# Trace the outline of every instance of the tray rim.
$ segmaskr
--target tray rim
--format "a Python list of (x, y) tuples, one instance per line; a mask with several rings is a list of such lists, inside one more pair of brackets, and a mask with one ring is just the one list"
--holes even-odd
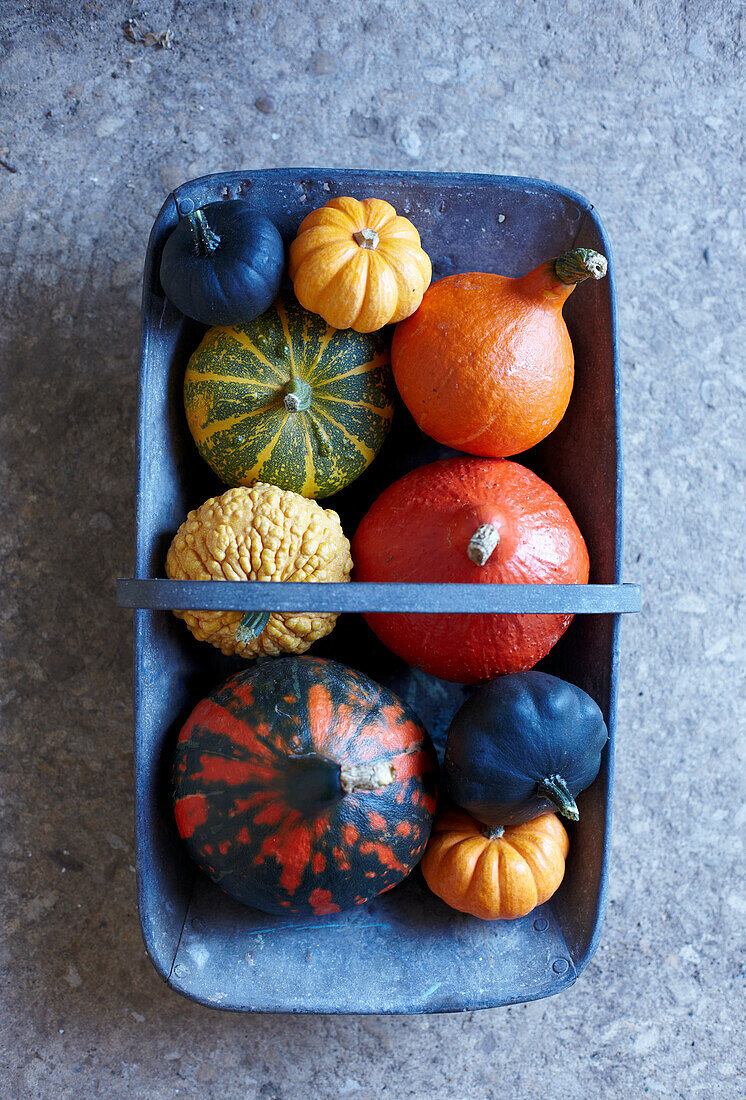
[[(309, 176), (361, 175), (383, 182), (417, 179), (444, 186), (482, 184), (544, 195), (554, 194), (581, 207), (581, 214), (576, 233), (576, 240), (589, 214), (593, 214), (594, 226), (603, 244), (612, 291), (609, 299), (611, 347), (614, 371), (613, 401), (616, 448), (614, 538), (614, 584), (603, 587), (636, 589), (639, 596), (639, 585), (622, 585), (623, 456), (621, 430), (618, 316), (615, 288), (613, 255), (608, 236), (594, 205), (578, 192), (541, 178), (477, 173), (407, 171), (314, 166), (308, 167), (253, 169), (213, 173), (184, 182), (167, 195), (153, 223), (146, 252), (141, 315), (141, 354), (138, 384), (138, 425), (136, 445), (137, 489), (135, 539), (135, 582), (147, 579), (146, 548), (140, 541), (142, 497), (140, 491), (144, 470), (144, 407), (146, 368), (149, 345), (148, 309), (149, 284), (155, 240), (164, 220), (173, 222), (180, 214), (180, 204), (196, 192), (222, 185), (224, 200), (232, 197), (229, 186), (259, 177), (279, 177), (285, 182)], [(616, 723), (619, 651), (619, 611), (611, 611), (613, 622), (609, 686), (609, 743), (604, 818), (604, 843), (592, 936), (582, 956), (546, 990), (526, 996), (434, 1011), (466, 1011), (526, 1002), (558, 993), (576, 981), (594, 955), (602, 933), (607, 902), (614, 773), (613, 733)], [(283, 1011), (277, 1008), (247, 1008), (240, 1005), (218, 1005), (179, 985), (174, 972), (181, 936), (178, 940), (169, 970), (163, 964), (142, 910), (138, 905), (142, 933), (148, 955), (162, 979), (183, 997), (222, 1011)], [(143, 686), (138, 672), (148, 612), (136, 609), (134, 639), (135, 660), (134, 693), (135, 731), (142, 703)], [(283, 1010), (295, 1013), (366, 1014), (416, 1014), (432, 1012), (427, 1008), (385, 1010), (364, 1008), (339, 1010), (327, 1008)], [(136, 834), (146, 826), (140, 817), (144, 807), (137, 804), (139, 764), (138, 740), (135, 734), (135, 795)], [(138, 902), (143, 894), (142, 848), (136, 835)], [(191, 908), (188, 902), (182, 925), (182, 934)], [(527, 588), (547, 588), (555, 586), (515, 586)], [(217, 586), (224, 582), (205, 582)]]

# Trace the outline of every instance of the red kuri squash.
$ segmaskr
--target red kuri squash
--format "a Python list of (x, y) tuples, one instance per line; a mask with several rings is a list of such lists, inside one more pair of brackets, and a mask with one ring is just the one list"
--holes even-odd
[[(358, 580), (383, 582), (560, 583), (587, 583), (590, 563), (583, 537), (563, 500), (534, 473), (512, 461), (459, 456), (416, 469), (385, 490), (362, 520), (353, 542), (354, 577)], [(462, 682), (477, 682), (500, 674), (528, 670), (544, 657), (567, 628), (573, 616), (558, 614), (381, 614), (366, 614), (366, 620), (384, 644), (404, 660), (440, 678)]]

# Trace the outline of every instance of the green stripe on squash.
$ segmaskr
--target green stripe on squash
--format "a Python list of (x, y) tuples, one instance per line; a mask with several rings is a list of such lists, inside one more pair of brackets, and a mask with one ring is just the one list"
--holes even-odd
[(323, 498), (347, 486), (368, 467), (385, 440), (393, 413), (393, 385), (390, 372), (388, 341), (382, 333), (365, 334), (328, 327), (322, 318), (303, 309), (292, 296), (284, 296), (259, 318), (241, 326), (210, 329), (189, 361), (184, 381), (184, 402), (189, 427), (201, 456), (227, 485), (235, 486), (264, 481), (309, 497)]

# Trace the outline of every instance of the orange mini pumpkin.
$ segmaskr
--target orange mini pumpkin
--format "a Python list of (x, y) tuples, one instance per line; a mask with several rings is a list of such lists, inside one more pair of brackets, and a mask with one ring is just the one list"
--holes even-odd
[(396, 214), (394, 207), (384, 200), (371, 198), (360, 201), (349, 197), (338, 197), (308, 214), (301, 224), (290, 249), (289, 272), (297, 299), (307, 310), (321, 315), (328, 324), (337, 329), (351, 328), (359, 332), (371, 332), (408, 317), (417, 309), (430, 282), (432, 271), (430, 259), (421, 247), (419, 233), (409, 220)]
[(549, 899), (557, 890), (563, 878), (569, 846), (567, 833), (555, 814), (549, 813), (522, 825), (494, 828), (482, 826), (463, 810), (453, 808), (446, 811), (436, 822), (421, 864), (423, 875), (430, 889), (451, 907), (484, 920), (513, 919), (524, 916)]
[(589, 278), (600, 279), (608, 269), (605, 257), (589, 249), (577, 249), (539, 267), (519, 280), (478, 272), (444, 277), (428, 289), (417, 312), (397, 327), (393, 340), (391, 358), (396, 384), (407, 407), (423, 432), (454, 449), (485, 457), (504, 457), (518, 454), (537, 444), (557, 426), (569, 403), (574, 381), (574, 352), (561, 309), (577, 283)]

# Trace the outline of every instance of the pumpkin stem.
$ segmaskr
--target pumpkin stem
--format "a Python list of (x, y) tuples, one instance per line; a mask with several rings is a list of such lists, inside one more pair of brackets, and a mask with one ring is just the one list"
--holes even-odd
[(343, 792), (347, 794), (359, 791), (376, 790), (389, 786), (396, 778), (396, 771), (393, 765), (388, 762), (377, 761), (358, 765), (341, 765), (340, 770), (340, 784)]
[(591, 278), (598, 280), (606, 276), (608, 265), (606, 258), (601, 254), (591, 249), (585, 248), (578, 248), (561, 255), (554, 262), (554, 270), (556, 275), (563, 284), (577, 284)]
[(375, 230), (366, 227), (353, 233), (353, 237), (358, 245), (362, 248), (369, 250), (375, 250), (379, 244), (379, 236)]
[(495, 826), (481, 825), (480, 830), (485, 837), (490, 840), (498, 839), (502, 837), (505, 830), (503, 826)]
[(287, 411), (293, 413), (300, 411), (307, 411), (310, 407), (313, 393), (312, 388), (307, 382), (301, 379), (291, 379), (286, 385), (284, 389), (284, 406)]
[(236, 630), (235, 637), (238, 642), (242, 644), (247, 644), (259, 637), (265, 628), (270, 618), (270, 612), (247, 611), (243, 616), (240, 621)]
[(201, 256), (207, 256), (217, 248), (221, 239), (210, 227), (203, 210), (197, 210), (187, 216), (193, 236), (193, 245), (195, 253)]
[(479, 526), (470, 539), (467, 548), (467, 554), (471, 561), (481, 567), (485, 565), (499, 544), (500, 538), (498, 527), (492, 523), (487, 523)]
[(561, 815), (573, 821), (579, 821), (579, 810), (563, 778), (557, 774), (547, 777), (537, 783), (537, 790), (539, 794), (549, 800), (557, 809)]

